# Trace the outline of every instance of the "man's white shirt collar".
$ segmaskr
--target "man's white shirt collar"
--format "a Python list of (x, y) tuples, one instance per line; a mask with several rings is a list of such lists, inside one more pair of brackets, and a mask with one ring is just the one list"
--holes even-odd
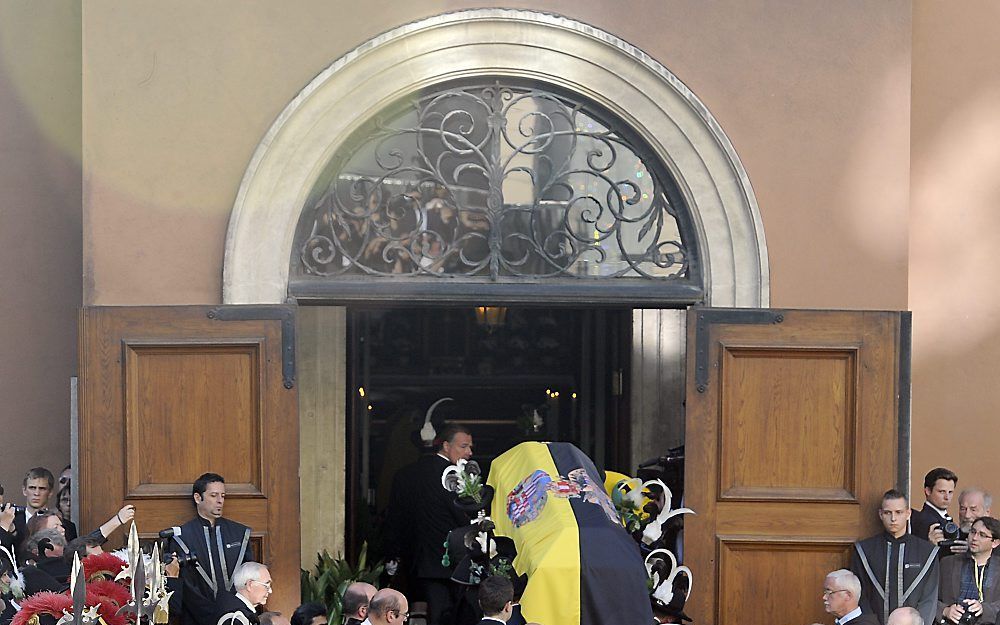
[(256, 607), (245, 597), (241, 593), (237, 592), (236, 595), (243, 603), (247, 605), (252, 612), (256, 612)]
[(859, 606), (839, 619), (839, 623), (842, 625), (860, 616), (862, 613), (860, 606)]
[(934, 510), (938, 512), (939, 516), (945, 517), (949, 516), (947, 509), (941, 509), (936, 506), (928, 501), (926, 501), (926, 505), (930, 507)]

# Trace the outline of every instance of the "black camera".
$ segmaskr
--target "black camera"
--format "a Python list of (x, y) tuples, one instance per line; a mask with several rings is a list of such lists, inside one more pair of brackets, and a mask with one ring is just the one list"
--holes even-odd
[(952, 541), (960, 539), (960, 526), (953, 521), (947, 521), (940, 526), (944, 536), (944, 540), (950, 540)]
[(164, 564), (169, 563), (175, 556), (179, 565), (183, 566), (189, 564), (193, 564), (198, 562), (197, 555), (192, 553), (186, 554), (179, 552), (163, 552), (163, 560)]
[(176, 557), (179, 565), (184, 566), (184, 565), (198, 562), (197, 555), (192, 553), (172, 552), (168, 552), (166, 548), (167, 543), (171, 537), (179, 536), (180, 532), (180, 528), (174, 527), (161, 530), (158, 534), (162, 543), (161, 550), (163, 563), (166, 564)]
[(975, 614), (968, 608), (971, 601), (967, 599), (962, 601), (965, 610), (959, 620), (957, 625), (975, 625), (980, 618), (980, 614)]

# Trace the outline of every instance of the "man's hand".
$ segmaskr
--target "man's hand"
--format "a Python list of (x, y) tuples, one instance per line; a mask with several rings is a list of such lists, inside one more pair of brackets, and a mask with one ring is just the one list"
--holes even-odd
[(965, 604), (965, 610), (970, 611), (974, 614), (978, 616), (983, 612), (983, 607), (979, 601), (969, 599), (962, 602)]
[(944, 540), (944, 534), (940, 523), (936, 523), (930, 526), (927, 539), (934, 545), (937, 546), (940, 542)]
[(957, 604), (952, 604), (945, 608), (942, 613), (942, 617), (954, 623), (958, 623), (964, 611), (963, 607)]
[(15, 513), (15, 509), (13, 504), (7, 503), (0, 506), (0, 526), (8, 532), (12, 530)]
[(962, 540), (956, 540), (950, 548), (951, 553), (955, 554), (960, 553), (966, 553), (969, 549), (968, 545), (968, 541)]
[(179, 576), (180, 569), (180, 565), (176, 556), (177, 555), (172, 555), (171, 560), (165, 564), (164, 570), (167, 577), (171, 578), (175, 578)]

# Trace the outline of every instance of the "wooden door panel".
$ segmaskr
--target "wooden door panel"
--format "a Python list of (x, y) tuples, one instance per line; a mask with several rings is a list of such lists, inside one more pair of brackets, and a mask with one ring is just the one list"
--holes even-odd
[(846, 565), (852, 541), (878, 531), (875, 509), (882, 492), (899, 484), (898, 418), (902, 337), (909, 319), (899, 313), (858, 311), (792, 311), (695, 309), (689, 314), (685, 502), (699, 514), (685, 521), (685, 561), (696, 574), (713, 581), (696, 588), (689, 604), (694, 621), (726, 625), (771, 622), (776, 614), (789, 623), (826, 622), (820, 594), (825, 573)]
[[(719, 596), (726, 599), (721, 602), (719, 622), (734, 623), (753, 622), (752, 612), (746, 612), (748, 607), (781, 606), (780, 611), (767, 616), (767, 620), (801, 624), (829, 621), (831, 617), (817, 618), (815, 606), (820, 602), (825, 573), (847, 566), (852, 542), (823, 541), (763, 540), (752, 537), (720, 537), (718, 553), (719, 567)], [(801, 579), (801, 583), (792, 585), (787, 584), (790, 571)]]
[[(854, 392), (857, 386), (856, 350), (792, 350), (739, 347), (723, 344), (723, 357), (720, 366), (722, 404), (720, 430), (720, 498), (725, 499), (837, 499), (854, 500), (853, 454), (855, 439), (857, 407)], [(798, 441), (797, 445), (785, 445), (784, 441)]]
[(85, 308), (81, 311), (80, 378), (80, 437), (81, 529), (88, 530), (113, 515), (125, 501), (136, 505), (136, 524), (142, 538), (153, 539), (159, 530), (183, 523), (194, 516), (190, 485), (199, 474), (210, 471), (224, 476), (228, 485), (224, 516), (252, 527), (252, 549), (271, 567), (275, 590), (269, 605), (288, 614), (299, 602), (298, 418), (297, 399), (289, 364), (294, 367), (294, 310), (289, 307), (184, 307)]

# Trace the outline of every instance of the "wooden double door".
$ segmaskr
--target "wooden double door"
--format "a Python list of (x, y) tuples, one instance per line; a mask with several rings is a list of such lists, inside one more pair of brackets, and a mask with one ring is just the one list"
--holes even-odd
[[(879, 529), (875, 510), (883, 490), (906, 486), (908, 453), (908, 315), (890, 312), (690, 308), (688, 312), (685, 503), (698, 513), (686, 520), (684, 558), (696, 577), (687, 611), (699, 624), (738, 625), (829, 622), (822, 609), (821, 594), (824, 574), (847, 564), (852, 542)], [(295, 307), (230, 306), (158, 308), (86, 308), (81, 312), (80, 457), (81, 519), (85, 530), (112, 516), (124, 500), (137, 506), (137, 526), (145, 538), (192, 517), (191, 482), (204, 471), (222, 473), (227, 479), (226, 516), (251, 526), (256, 553), (271, 566), (276, 591), (269, 605), (288, 614), (298, 603), (299, 536), (298, 415), (295, 379)]]

